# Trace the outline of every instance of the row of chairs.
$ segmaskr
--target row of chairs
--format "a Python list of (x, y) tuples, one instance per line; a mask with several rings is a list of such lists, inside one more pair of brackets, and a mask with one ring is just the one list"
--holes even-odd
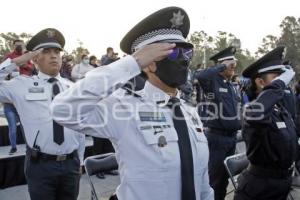
[[(101, 172), (104, 172), (118, 169), (118, 164), (114, 153), (107, 153), (109, 154), (104, 154), (93, 156), (86, 158), (84, 162), (85, 168), (91, 188), (91, 192), (92, 200), (98, 200), (98, 199), (94, 185), (91, 177)], [(237, 178), (236, 180), (237, 175), (241, 173), (248, 166), (249, 162), (245, 154), (246, 153), (241, 153), (226, 158), (224, 162), (225, 167), (229, 175), (229, 177), (233, 185), (235, 191), (237, 188)]]
[[(91, 156), (85, 159), (84, 163), (85, 167), (85, 170), (87, 174), (91, 189), (91, 194), (92, 200), (98, 200), (98, 199), (94, 185), (91, 177), (101, 172), (104, 172), (118, 169), (118, 164), (114, 153), (106, 153), (108, 154), (103, 154), (99, 155)], [(226, 158), (224, 162), (225, 167), (228, 173), (228, 174), (234, 188), (233, 192), (237, 187), (237, 175), (241, 173), (248, 166), (249, 162), (245, 154), (246, 153), (239, 153), (232, 156)], [(243, 139), (240, 132), (237, 136), (237, 143), (239, 143), (243, 142)]]

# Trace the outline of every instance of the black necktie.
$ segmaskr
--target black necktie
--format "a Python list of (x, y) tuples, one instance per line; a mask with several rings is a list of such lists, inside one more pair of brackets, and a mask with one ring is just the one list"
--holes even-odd
[(184, 116), (180, 107), (180, 100), (177, 98), (173, 97), (169, 99), (168, 106), (172, 109), (174, 126), (176, 130), (178, 136), (178, 140), (179, 150), (181, 162), (181, 180), (182, 188), (181, 199), (184, 200), (196, 200), (195, 194), (194, 177), (193, 157), (191, 145), (189, 137), (188, 129)]
[[(64, 142), (64, 130), (63, 126), (60, 125), (54, 121), (53, 122), (53, 138), (54, 142), (60, 145)], [(57, 83), (58, 80), (55, 78), (51, 78), (47, 80), (49, 81), (47, 82), (52, 83), (52, 99), (58, 94), (60, 93), (60, 89)]]

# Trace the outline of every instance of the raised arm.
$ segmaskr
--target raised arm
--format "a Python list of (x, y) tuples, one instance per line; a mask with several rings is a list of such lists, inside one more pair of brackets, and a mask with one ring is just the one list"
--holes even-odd
[(7, 75), (11, 73), (18, 68), (18, 66), (22, 67), (30, 60), (42, 51), (42, 49), (39, 49), (39, 50), (31, 52), (29, 52), (18, 57), (13, 59), (8, 58), (0, 64), (0, 102), (7, 103), (12, 103), (12, 94), (11, 93), (14, 88), (13, 81), (5, 81), (5, 79), (7, 76)]
[(291, 81), (295, 74), (295, 72), (291, 69), (285, 69), (286, 71), (279, 76), (274, 79), (269, 85), (265, 86), (263, 90), (256, 99), (247, 105), (246, 104), (244, 116), (245, 117), (245, 121), (249, 123), (270, 123), (270, 114), (272, 113), (272, 109), (274, 109), (274, 105), (280, 101), (281, 101), (284, 96), (284, 91), (287, 84)]
[[(82, 133), (89, 134), (96, 134), (105, 137), (112, 137), (114, 127), (110, 125), (111, 110), (116, 101), (112, 98), (108, 98), (112, 93), (114, 91), (119, 88), (130, 79), (141, 73), (141, 69), (145, 68), (155, 61), (162, 59), (168, 55), (175, 44), (161, 43), (148, 45), (134, 53), (133, 56), (127, 56), (113, 63), (102, 68), (97, 68), (88, 72), (85, 78), (76, 83), (74, 86), (56, 96), (52, 103), (51, 108), (52, 114), (55, 120), (62, 125)], [(92, 126), (96, 124), (102, 124), (102, 126)]]
[(225, 70), (226, 68), (226, 66), (222, 64), (218, 65), (210, 67), (209, 67), (205, 69), (195, 72), (195, 74), (194, 78), (198, 80), (198, 81), (202, 83), (203, 82), (208, 81), (206, 80), (210, 80), (219, 73)]

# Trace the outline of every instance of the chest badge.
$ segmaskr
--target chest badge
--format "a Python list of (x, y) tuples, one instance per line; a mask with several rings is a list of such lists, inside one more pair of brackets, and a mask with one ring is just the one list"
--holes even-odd
[(158, 140), (158, 147), (163, 147), (167, 145), (167, 142), (165, 136), (163, 136), (163, 135), (159, 137)]
[(226, 88), (219, 88), (219, 92), (227, 93), (228, 91), (228, 89)]

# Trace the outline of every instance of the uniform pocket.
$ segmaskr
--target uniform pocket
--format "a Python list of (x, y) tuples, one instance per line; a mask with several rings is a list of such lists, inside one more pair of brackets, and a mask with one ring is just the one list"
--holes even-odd
[(178, 137), (175, 130), (172, 126), (168, 125), (160, 125), (155, 124), (151, 125), (147, 124), (149, 125), (141, 125), (140, 124), (139, 129), (147, 145), (160, 145), (164, 146), (165, 145), (169, 142), (176, 142), (178, 141)]
[(179, 163), (180, 158), (179, 155), (178, 138), (177, 133), (174, 127), (170, 125), (166, 124), (160, 124), (157, 123), (148, 125), (143, 124), (139, 125), (139, 131), (142, 137), (146, 144), (146, 149), (148, 146), (149, 153), (153, 153), (156, 154), (158, 160), (160, 160), (165, 163), (169, 163), (170, 162), (175, 163)]

